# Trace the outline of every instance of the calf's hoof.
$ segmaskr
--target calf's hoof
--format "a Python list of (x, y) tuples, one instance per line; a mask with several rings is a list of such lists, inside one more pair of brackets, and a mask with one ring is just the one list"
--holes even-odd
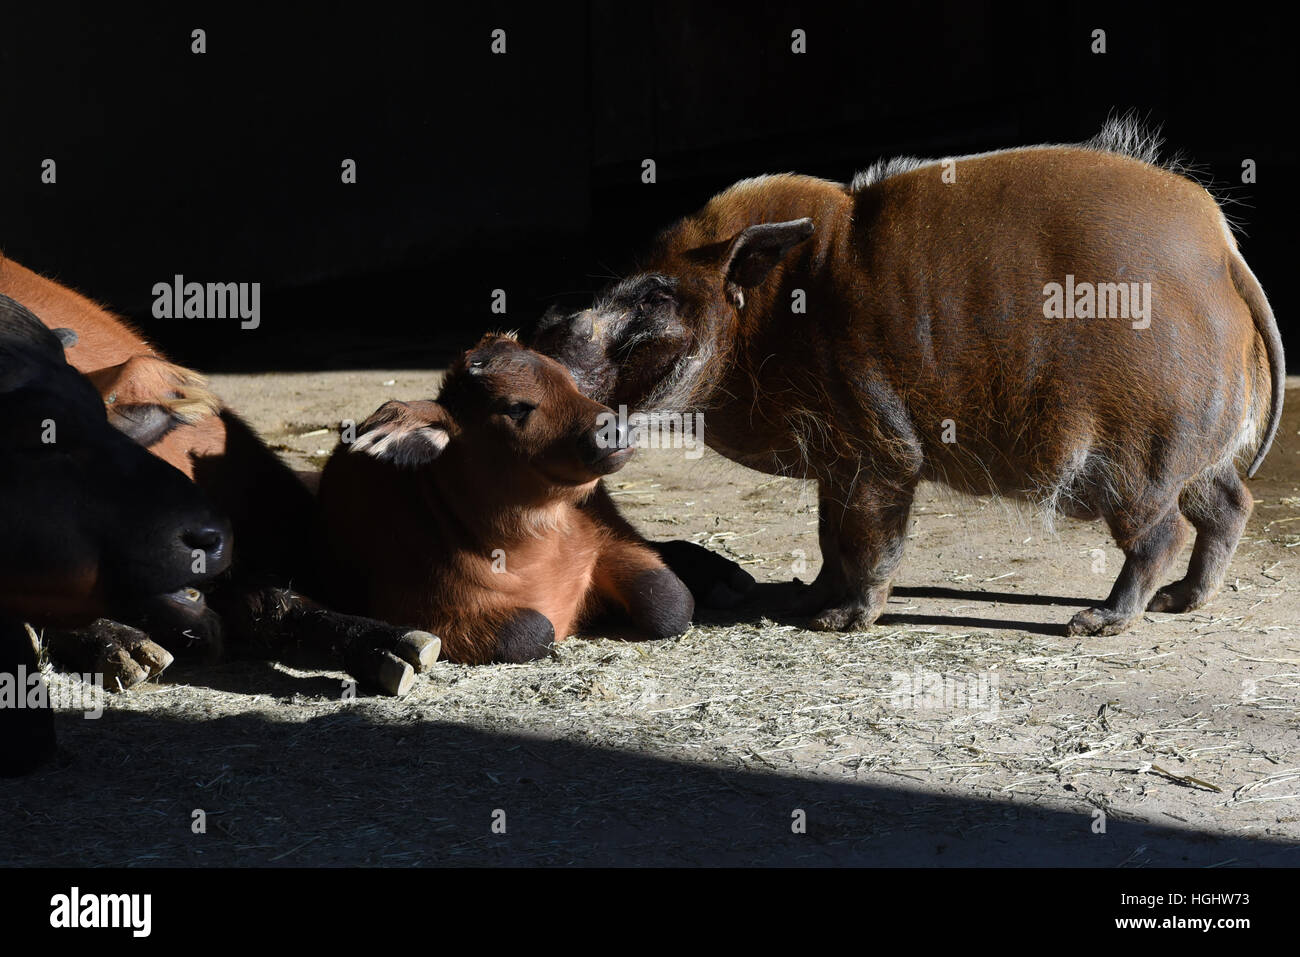
[(1072, 636), (1108, 636), (1118, 634), (1126, 630), (1132, 621), (1133, 617), (1105, 607), (1094, 607), (1078, 612), (1070, 621), (1067, 627), (1067, 633)]
[(378, 690), (385, 695), (400, 697), (408, 693), (415, 681), (415, 669), (410, 663), (387, 651), (372, 651), (362, 656), (358, 662), (349, 669), (361, 682)]
[(422, 673), (436, 663), (441, 653), (441, 639), (425, 631), (413, 630), (400, 637), (393, 648), (396, 655), (411, 665), (417, 673)]
[(737, 563), (691, 541), (677, 540), (650, 544), (664, 562), (689, 590), (694, 600), (702, 607), (729, 608), (739, 604), (755, 584), (755, 579)]
[(714, 581), (701, 596), (695, 589), (691, 589), (692, 595), (698, 599), (700, 605), (707, 608), (726, 609), (732, 608), (743, 602), (756, 583), (754, 578), (739, 565), (734, 565), (725, 576)]

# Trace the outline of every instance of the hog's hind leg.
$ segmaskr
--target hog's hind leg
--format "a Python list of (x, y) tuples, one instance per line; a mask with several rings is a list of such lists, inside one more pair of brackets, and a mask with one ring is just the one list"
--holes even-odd
[(1186, 575), (1182, 579), (1159, 590), (1149, 603), (1148, 610), (1173, 613), (1186, 612), (1201, 606), (1215, 595), (1221, 586), (1253, 506), (1252, 495), (1233, 469), (1224, 468), (1204, 473), (1187, 486), (1180, 495), (1180, 509), (1196, 529), (1196, 539)]
[(1168, 567), (1185, 542), (1188, 531), (1187, 524), (1174, 501), (1162, 506), (1130, 506), (1107, 517), (1112, 533), (1127, 559), (1107, 599), (1102, 605), (1079, 612), (1070, 621), (1067, 630), (1070, 635), (1113, 635), (1124, 631), (1148, 605)]

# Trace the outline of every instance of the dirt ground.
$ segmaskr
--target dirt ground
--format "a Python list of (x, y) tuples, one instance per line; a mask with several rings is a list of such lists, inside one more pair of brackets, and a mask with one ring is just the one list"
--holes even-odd
[[(649, 538), (691, 538), (742, 562), (761, 584), (752, 602), (731, 612), (701, 614), (696, 628), (678, 640), (637, 644), (594, 635), (562, 643), (554, 659), (529, 665), (469, 668), (439, 663), (405, 699), (341, 698), (343, 676), (242, 661), (196, 672), (173, 668), (154, 684), (110, 699), (100, 719), (60, 711), (61, 761), (32, 777), (0, 786), (0, 864), (723, 864), (1298, 865), (1300, 857), (1300, 383), (1296, 379), (1279, 439), (1252, 489), (1258, 503), (1221, 596), (1189, 615), (1147, 614), (1130, 633), (1111, 638), (1066, 638), (1063, 625), (1076, 610), (1105, 596), (1122, 561), (1102, 525), (1061, 520), (1053, 534), (1017, 505), (922, 488), (890, 612), (868, 632), (842, 635), (810, 632), (780, 614), (794, 577), (810, 582), (818, 568), (815, 495), (807, 484), (751, 473), (710, 453), (693, 461), (680, 450), (645, 450), (609, 483), (617, 501)], [(320, 468), (340, 418), (363, 418), (385, 399), (432, 395), (437, 374), (398, 370), (215, 376), (215, 388), (297, 467)]]

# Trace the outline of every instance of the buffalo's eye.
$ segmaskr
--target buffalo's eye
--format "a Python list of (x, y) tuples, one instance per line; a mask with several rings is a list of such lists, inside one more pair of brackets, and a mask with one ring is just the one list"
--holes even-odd
[(501, 408), (501, 413), (507, 416), (517, 425), (522, 425), (531, 413), (537, 406), (533, 403), (522, 401), (519, 401), (508, 404)]

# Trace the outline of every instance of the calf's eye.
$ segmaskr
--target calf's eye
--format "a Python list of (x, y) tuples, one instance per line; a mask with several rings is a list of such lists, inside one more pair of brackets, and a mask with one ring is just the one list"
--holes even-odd
[(522, 425), (532, 411), (536, 408), (535, 404), (526, 402), (515, 402), (506, 406), (501, 410), (503, 414), (510, 418), (516, 425)]

